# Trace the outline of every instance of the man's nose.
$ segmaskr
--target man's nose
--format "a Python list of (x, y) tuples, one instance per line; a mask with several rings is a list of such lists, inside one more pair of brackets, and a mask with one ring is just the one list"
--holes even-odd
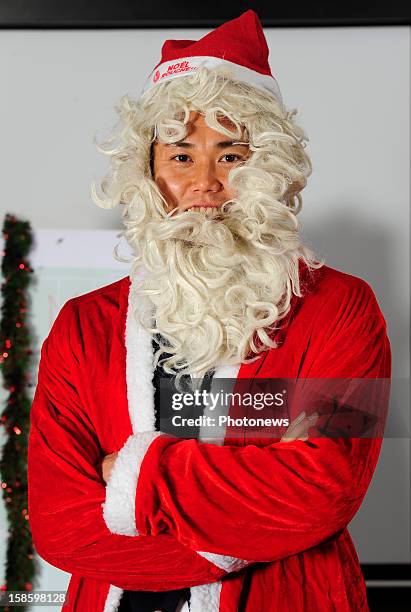
[(220, 191), (222, 184), (218, 177), (217, 169), (216, 169), (214, 161), (205, 161), (195, 165), (194, 169), (192, 185), (193, 191)]

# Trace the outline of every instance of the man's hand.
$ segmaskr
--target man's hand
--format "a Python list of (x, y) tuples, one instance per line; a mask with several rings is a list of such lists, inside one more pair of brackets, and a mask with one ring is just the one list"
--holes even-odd
[(302, 412), (289, 426), (280, 441), (283, 442), (289, 442), (295, 440), (302, 440), (304, 441), (308, 439), (308, 431), (315, 423), (319, 417), (318, 413), (314, 413), (307, 417), (305, 412)]
[(102, 477), (106, 484), (108, 482), (113, 466), (118, 454), (119, 453), (115, 452), (104, 457), (102, 461)]

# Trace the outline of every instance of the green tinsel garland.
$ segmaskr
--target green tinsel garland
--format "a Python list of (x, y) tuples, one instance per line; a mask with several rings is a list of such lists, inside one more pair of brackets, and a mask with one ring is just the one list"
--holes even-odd
[[(33, 581), (38, 569), (34, 553), (29, 524), (27, 486), (27, 450), (29, 430), (29, 417), (31, 402), (27, 394), (27, 386), (31, 376), (28, 371), (31, 360), (31, 336), (27, 322), (28, 300), (28, 287), (30, 283), (32, 270), (26, 258), (32, 244), (32, 236), (29, 222), (20, 220), (8, 213), (3, 224), (4, 249), (2, 256), (2, 273), (4, 281), (1, 286), (2, 300), (0, 330), (0, 367), (3, 377), (3, 386), (6, 391), (5, 407), (1, 415), (1, 421), (6, 433), (6, 440), (2, 450), (0, 465), (0, 479), (9, 525), (9, 534), (7, 546), (5, 584), (0, 587), (3, 591), (21, 590), (30, 591), (33, 587)], [(25, 606), (18, 609), (25, 610)]]

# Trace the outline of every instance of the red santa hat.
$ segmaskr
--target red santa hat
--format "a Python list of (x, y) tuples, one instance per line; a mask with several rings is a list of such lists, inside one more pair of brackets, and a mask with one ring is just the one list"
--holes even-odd
[(249, 9), (238, 17), (223, 24), (197, 41), (191, 40), (166, 40), (162, 46), (161, 59), (147, 79), (142, 91), (142, 96), (157, 84), (173, 79), (193, 74), (200, 65), (210, 68), (214, 68), (221, 65), (231, 69), (233, 78), (247, 83), (263, 90), (276, 97), (282, 106), (282, 96), (277, 82), (271, 71), (268, 61), (269, 50), (260, 20), (255, 12)]

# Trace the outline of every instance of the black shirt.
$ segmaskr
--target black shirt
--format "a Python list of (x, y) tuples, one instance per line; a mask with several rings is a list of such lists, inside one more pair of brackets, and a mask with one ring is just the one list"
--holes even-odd
[[(178, 604), (182, 598), (186, 601), (190, 602), (190, 588), (158, 592), (152, 591), (139, 591), (125, 590), (122, 596), (118, 612), (152, 612), (156, 610), (161, 610), (164, 612), (176, 612)], [(159, 408), (160, 404), (160, 378), (165, 377), (172, 378), (173, 375), (166, 373), (160, 364), (156, 368), (153, 378), (153, 384), (155, 388), (154, 400), (156, 420), (156, 430), (160, 430), (160, 412)], [(214, 371), (211, 371), (205, 375), (202, 387), (209, 391), (210, 384)], [(158, 349), (158, 344), (154, 338), (152, 341), (153, 353)], [(198, 437), (199, 429), (197, 429), (192, 437)], [(161, 359), (165, 358), (166, 354), (162, 352)], [(185, 377), (182, 377), (183, 381)]]

